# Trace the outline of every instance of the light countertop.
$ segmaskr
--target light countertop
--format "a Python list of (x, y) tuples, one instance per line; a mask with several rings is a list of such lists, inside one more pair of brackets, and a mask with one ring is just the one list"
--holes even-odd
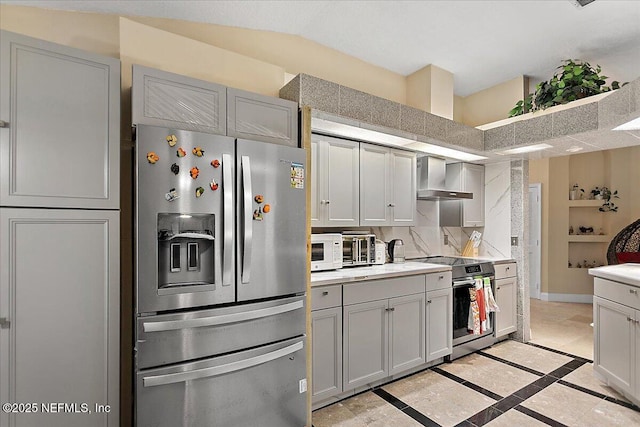
[(623, 283), (634, 286), (640, 287), (640, 264), (634, 263), (626, 263), (624, 264), (613, 265), (594, 268), (590, 268), (588, 272), (590, 275)]
[(422, 274), (433, 273), (452, 270), (450, 266), (408, 261), (401, 264), (390, 263), (382, 265), (376, 265), (364, 267), (358, 267), (344, 268), (337, 270), (316, 272), (311, 273), (311, 287), (366, 280)]

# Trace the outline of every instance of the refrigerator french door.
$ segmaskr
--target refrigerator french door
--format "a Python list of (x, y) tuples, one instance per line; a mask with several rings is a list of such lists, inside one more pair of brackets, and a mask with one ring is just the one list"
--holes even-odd
[(285, 146), (245, 140), (237, 140), (236, 165), (238, 227), (237, 263), (237, 301), (243, 301), (305, 292), (306, 286), (306, 248), (304, 170), (306, 155), (304, 150)]
[(136, 321), (135, 366), (136, 425), (141, 426), (303, 426), (306, 420), (305, 316), (306, 252), (304, 171), (306, 155), (303, 149), (180, 130), (138, 124), (136, 136)]

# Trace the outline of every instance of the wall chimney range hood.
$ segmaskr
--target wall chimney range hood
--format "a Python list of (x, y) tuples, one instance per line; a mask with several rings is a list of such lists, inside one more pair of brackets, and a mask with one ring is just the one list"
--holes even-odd
[(445, 185), (446, 171), (446, 160), (436, 157), (426, 156), (417, 158), (417, 175), (418, 181), (417, 200), (466, 199), (473, 199), (473, 193), (467, 192), (447, 190)]

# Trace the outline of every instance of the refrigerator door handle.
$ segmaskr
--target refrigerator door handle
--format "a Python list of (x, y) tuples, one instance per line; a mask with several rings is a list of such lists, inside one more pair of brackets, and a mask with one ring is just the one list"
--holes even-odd
[(191, 319), (150, 322), (143, 322), (143, 330), (145, 333), (154, 332), (160, 332), (190, 328), (222, 325), (263, 318), (288, 312), (303, 308), (303, 300), (293, 302), (289, 303), (267, 308), (230, 314)]
[(303, 341), (299, 342), (275, 351), (262, 355), (230, 363), (219, 366), (169, 374), (143, 377), (143, 386), (148, 387), (171, 384), (181, 382), (217, 376), (233, 372), (269, 362), (286, 356), (304, 348)]
[(250, 283), (251, 267), (252, 233), (252, 222), (253, 218), (252, 213), (252, 188), (251, 175), (250, 158), (247, 156), (241, 156), (242, 175), (243, 195), (243, 220), (244, 224), (243, 241), (242, 271), (241, 276), (241, 283)]
[(222, 184), (223, 194), (223, 225), (224, 229), (222, 263), (223, 261), (222, 278), (222, 286), (230, 286), (232, 283), (232, 259), (233, 235), (234, 229), (233, 224), (234, 220), (233, 215), (233, 204), (232, 159), (231, 155), (227, 154), (222, 155), (223, 180)]

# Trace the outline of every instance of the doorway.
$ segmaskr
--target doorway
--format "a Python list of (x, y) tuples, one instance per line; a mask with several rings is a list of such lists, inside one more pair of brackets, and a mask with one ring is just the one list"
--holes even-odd
[(529, 245), (529, 271), (530, 297), (536, 299), (540, 299), (541, 267), (541, 183), (529, 184), (529, 205), (530, 209), (529, 216), (529, 228), (530, 232)]

